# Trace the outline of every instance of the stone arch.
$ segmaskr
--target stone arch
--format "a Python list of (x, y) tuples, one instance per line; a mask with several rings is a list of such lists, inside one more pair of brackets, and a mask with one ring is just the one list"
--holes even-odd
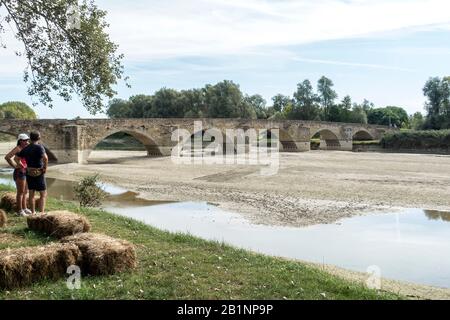
[(375, 139), (372, 134), (368, 131), (364, 129), (359, 129), (361, 130), (358, 130), (354, 133), (352, 138), (353, 140), (362, 141), (371, 140), (375, 140)]
[(131, 136), (141, 143), (145, 147), (148, 156), (163, 156), (156, 142), (150, 137), (144, 133), (128, 129), (118, 129), (110, 131), (106, 134), (102, 135), (101, 138), (95, 139), (91, 143), (87, 145), (87, 153), (84, 154), (84, 161), (87, 160), (91, 152), (100, 142), (113, 135), (117, 133), (125, 133)]
[[(204, 128), (200, 131), (194, 132), (190, 137), (182, 141), (181, 155), (184, 156), (202, 156), (207, 150), (213, 154), (220, 151), (216, 148), (222, 148), (222, 154), (227, 154), (227, 144), (233, 144), (233, 148), (232, 153), (235, 154), (236, 152), (236, 147), (234, 144), (235, 142), (229, 138), (224, 130), (220, 130), (220, 134), (222, 135), (222, 147), (218, 146), (215, 146), (215, 136), (211, 137), (211, 141), (203, 141), (208, 139), (204, 137), (207, 130), (211, 129), (213, 128)], [(199, 139), (202, 143), (202, 150), (194, 150), (196, 141), (194, 139)], [(208, 150), (205, 149), (208, 147)]]
[(320, 139), (320, 144), (319, 149), (324, 150), (337, 150), (341, 149), (341, 144), (337, 134), (330, 130), (330, 129), (323, 128), (316, 131), (311, 135), (311, 139), (318, 136)]

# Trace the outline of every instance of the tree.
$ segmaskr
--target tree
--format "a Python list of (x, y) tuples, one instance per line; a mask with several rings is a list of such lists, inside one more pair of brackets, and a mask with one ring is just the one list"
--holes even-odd
[(152, 98), (150, 110), (147, 111), (144, 115), (144, 117), (151, 118), (180, 118), (184, 117), (184, 110), (180, 100), (180, 93), (174, 89), (162, 88), (155, 93)]
[(121, 99), (116, 98), (109, 102), (106, 113), (107, 113), (108, 117), (115, 119), (120, 118), (131, 118), (132, 106), (132, 104), (128, 101)]
[(185, 111), (184, 116), (186, 118), (202, 118), (207, 112), (205, 102), (205, 91), (202, 89), (194, 89), (190, 90), (185, 90), (181, 92), (181, 97), (182, 103), (185, 107)]
[(26, 104), (22, 102), (16, 101), (8, 102), (0, 105), (0, 119), (17, 119), (30, 120), (37, 119), (37, 116), (33, 109)]
[[(52, 91), (56, 93), (68, 102), (74, 94), (79, 95), (82, 103), (87, 110), (94, 114), (103, 110), (103, 98), (112, 98), (116, 93), (112, 88), (123, 75), (122, 55), (116, 55), (117, 47), (109, 38), (105, 31), (108, 25), (105, 21), (106, 12), (97, 8), (93, 0), (83, 0), (80, 6), (77, 0), (0, 0), (0, 10), (3, 9), (5, 16), (0, 21), (0, 33), (5, 31), (7, 25), (12, 26), (16, 38), (23, 43), (24, 49), (16, 54), (25, 56), (28, 64), (24, 72), (24, 81), (29, 83), (28, 94), (36, 97), (43, 104), (52, 108), (53, 104)], [(5, 43), (0, 43), (5, 48)]]
[(392, 106), (388, 106), (384, 108), (374, 108), (369, 110), (368, 115), (368, 124), (376, 124), (390, 126), (394, 126), (400, 128), (407, 128), (409, 125), (409, 117), (407, 113), (403, 108), (399, 107)]
[(317, 104), (318, 98), (314, 92), (311, 84), (309, 80), (305, 80), (297, 85), (297, 90), (294, 94), (294, 104), (289, 112), (286, 107), (287, 113), (287, 118), (291, 119), (310, 120), (320, 120), (320, 111)]
[(246, 103), (250, 106), (250, 108), (254, 110), (257, 119), (267, 119), (268, 115), (266, 105), (266, 101), (261, 95), (257, 94), (250, 96), (246, 95), (244, 99)]
[(423, 128), (425, 120), (421, 112), (417, 112), (410, 116), (409, 120), (410, 128), (414, 130), (420, 130)]
[(349, 122), (354, 123), (356, 123), (367, 124), (368, 120), (367, 119), (367, 114), (365, 110), (364, 109), (364, 105), (359, 105), (355, 103), (353, 106), (350, 116)]
[(423, 94), (427, 97), (427, 101), (425, 104), (425, 108), (427, 112), (426, 120), (424, 125), (426, 129), (443, 129), (450, 128), (450, 77), (446, 77), (442, 79), (438, 77), (428, 79), (423, 89)]
[(232, 81), (225, 80), (214, 85), (207, 85), (205, 88), (205, 101), (209, 118), (256, 118), (256, 113), (245, 100), (243, 94), (240, 89), (239, 86)]
[(286, 107), (292, 100), (289, 96), (287, 96), (280, 94), (275, 95), (277, 96), (272, 97), (273, 105), (274, 110), (277, 112), (282, 112)]
[(137, 95), (130, 97), (131, 108), (129, 116), (131, 118), (144, 118), (150, 111), (152, 107), (153, 97), (154, 96), (144, 95), (140, 94), (142, 95)]
[(323, 110), (324, 114), (324, 119), (331, 122), (330, 115), (330, 110), (333, 105), (335, 100), (338, 96), (336, 92), (332, 88), (334, 85), (331, 79), (323, 76), (318, 80), (317, 88), (318, 94), (318, 98)]

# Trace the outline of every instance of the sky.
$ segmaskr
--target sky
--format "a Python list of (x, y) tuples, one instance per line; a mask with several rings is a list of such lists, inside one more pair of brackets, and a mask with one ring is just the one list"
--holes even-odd
[[(150, 94), (163, 87), (182, 89), (198, 88), (224, 80), (232, 80), (240, 85), (242, 91), (248, 94), (261, 94), (270, 105), (272, 97), (279, 93), (292, 96), (298, 83), (308, 78), (315, 84), (322, 75), (332, 79), (340, 99), (349, 94), (356, 103), (366, 98), (380, 108), (389, 105), (401, 106), (411, 113), (423, 110), (425, 99), (421, 90), (430, 76), (450, 76), (450, 2), (446, 0), (210, 0), (172, 0), (168, 1), (146, 0), (96, 0), (98, 6), (108, 11), (109, 33), (113, 41), (119, 45), (119, 52), (124, 54), (125, 74), (130, 77), (131, 89), (120, 83), (117, 87), (118, 97), (126, 99), (135, 94)], [(14, 54), (14, 49), (20, 49), (21, 44), (12, 38), (9, 30), (2, 38), (9, 48), (0, 50), (0, 102), (19, 100), (31, 104), (33, 98), (28, 96), (22, 78), (25, 61)], [(35, 108), (40, 118), (93, 118), (81, 105), (79, 98), (75, 97), (70, 103), (57, 98), (53, 110), (43, 106)], [(106, 117), (102, 113), (94, 117)]]

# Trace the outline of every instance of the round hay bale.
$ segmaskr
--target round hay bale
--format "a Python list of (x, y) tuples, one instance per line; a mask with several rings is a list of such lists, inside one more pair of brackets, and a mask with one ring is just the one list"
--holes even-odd
[(10, 212), (15, 210), (17, 206), (16, 195), (17, 194), (9, 192), (4, 194), (3, 194), (0, 201), (0, 208), (4, 209), (5, 211)]
[(0, 228), (5, 227), (7, 223), (7, 216), (4, 210), (0, 209)]
[(81, 253), (76, 245), (68, 243), (63, 244), (59, 243), (54, 243), (49, 245), (36, 247), (28, 247), (13, 249), (0, 250), (0, 288), (9, 289), (29, 285), (37, 281), (45, 279), (50, 279), (54, 280), (62, 277), (66, 274), (68, 266), (75, 265), (80, 265), (81, 261)]
[(53, 211), (46, 214), (29, 216), (27, 218), (27, 222), (29, 229), (45, 233), (56, 238), (61, 238), (79, 233), (88, 232), (91, 227), (89, 221), (85, 217), (66, 211)]
[(66, 243), (72, 243), (78, 246), (82, 254), (82, 272), (86, 274), (95, 275), (108, 275), (129, 270), (135, 268), (137, 263), (135, 249), (133, 245), (127, 241), (113, 238), (102, 234), (88, 233), (83, 233), (61, 239), (61, 242)]

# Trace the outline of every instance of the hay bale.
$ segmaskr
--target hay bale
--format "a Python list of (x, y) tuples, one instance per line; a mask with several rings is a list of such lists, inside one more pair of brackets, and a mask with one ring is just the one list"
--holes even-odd
[(55, 280), (66, 275), (67, 268), (72, 265), (78, 265), (81, 261), (81, 253), (76, 245), (68, 243), (56, 243), (38, 247), (28, 247), (13, 249), (0, 250), (0, 288), (9, 289), (29, 285), (37, 281), (48, 279)]
[(0, 228), (5, 227), (7, 223), (7, 216), (4, 210), (0, 209)]
[(107, 275), (125, 271), (136, 267), (136, 255), (134, 247), (131, 243), (123, 240), (112, 238), (106, 235), (90, 233), (83, 233), (61, 239), (62, 243), (72, 243), (77, 245), (82, 254), (82, 272), (86, 274), (95, 275)]
[(17, 206), (16, 195), (17, 194), (9, 192), (3, 194), (0, 201), (0, 208), (4, 209), (6, 211), (13, 211), (15, 210)]
[(57, 238), (61, 238), (79, 233), (88, 232), (91, 228), (89, 221), (85, 217), (66, 211), (54, 211), (46, 214), (29, 216), (27, 218), (27, 222), (29, 229), (36, 231), (43, 232), (49, 235), (53, 236)]

